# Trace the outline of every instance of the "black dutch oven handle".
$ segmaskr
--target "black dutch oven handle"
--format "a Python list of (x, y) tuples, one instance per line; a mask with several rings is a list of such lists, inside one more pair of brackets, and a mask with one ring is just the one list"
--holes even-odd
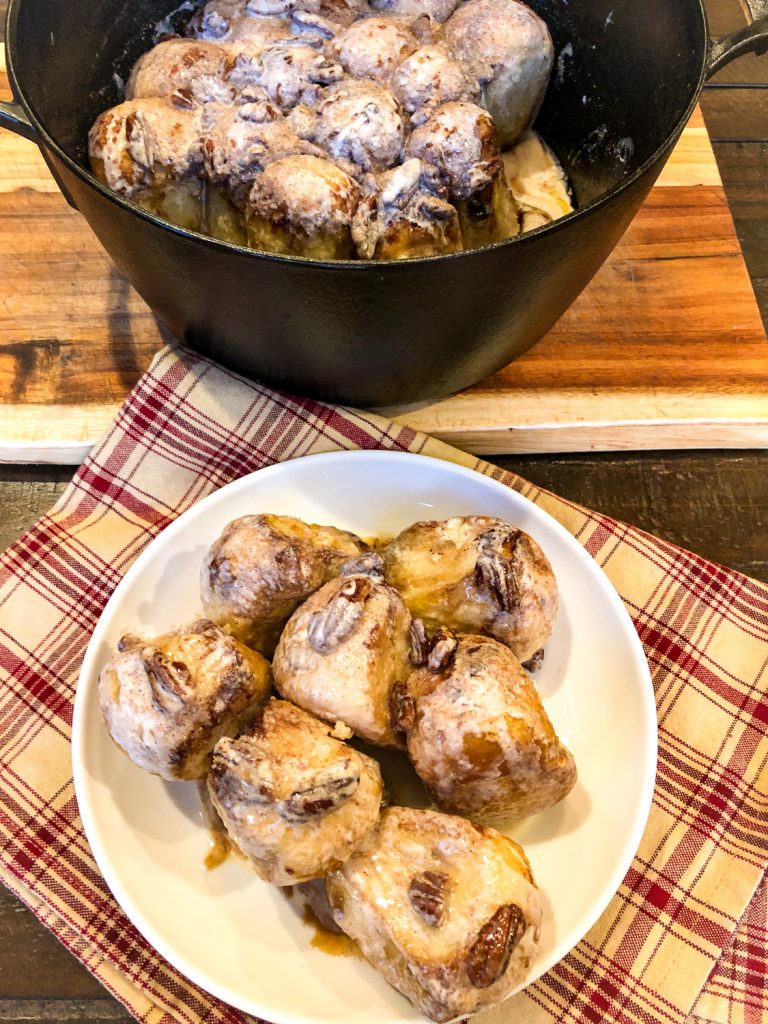
[(47, 150), (36, 128), (31, 122), (22, 106), (15, 101), (0, 101), (0, 127), (6, 128), (27, 139), (39, 145), (43, 157), (59, 189), (70, 206), (77, 210), (76, 205), (69, 192), (49, 159)]
[(31, 123), (21, 105), (16, 102), (0, 101), (0, 126), (8, 129), (33, 142), (39, 142), (39, 136), (35, 128)]
[(750, 52), (760, 55), (768, 51), (768, 0), (740, 0), (749, 20), (749, 25), (723, 38), (715, 38), (710, 41), (706, 75), (708, 79), (736, 58)]

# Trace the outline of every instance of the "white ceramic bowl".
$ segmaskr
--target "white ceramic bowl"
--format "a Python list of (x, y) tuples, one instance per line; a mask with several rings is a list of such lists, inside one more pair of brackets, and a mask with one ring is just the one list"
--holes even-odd
[(199, 615), (198, 576), (204, 552), (228, 521), (244, 514), (262, 512), (288, 514), (372, 536), (393, 534), (414, 521), (464, 514), (496, 515), (529, 532), (545, 550), (559, 582), (560, 610), (542, 668), (534, 677), (556, 730), (574, 754), (579, 772), (578, 785), (560, 805), (516, 825), (509, 833), (524, 846), (544, 896), (545, 915), (540, 950), (526, 983), (538, 978), (582, 938), (616, 892), (638, 846), (650, 807), (656, 767), (656, 720), (652, 686), (642, 648), (623, 605), (605, 576), (574, 538), (544, 511), (496, 481), (443, 461), (400, 453), (356, 451), (313, 456), (269, 467), (222, 488), (179, 517), (137, 559), (109, 601), (88, 645), (77, 692), (73, 729), (74, 780), (85, 831), (101, 871), (125, 913), (154, 947), (188, 978), (235, 1007), (278, 1024), (379, 1024), (423, 1018), (366, 963), (354, 958), (335, 958), (309, 944), (313, 933), (302, 921), (295, 902), (257, 878), (239, 858), (231, 858), (212, 872), (202, 867), (208, 841), (193, 783), (167, 783), (138, 769), (110, 740), (98, 710), (97, 674), (124, 631), (158, 633)]

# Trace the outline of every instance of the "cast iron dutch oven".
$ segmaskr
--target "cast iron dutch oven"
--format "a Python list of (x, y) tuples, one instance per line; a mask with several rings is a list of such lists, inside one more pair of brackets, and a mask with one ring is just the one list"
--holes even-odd
[(543, 336), (584, 288), (623, 234), (654, 182), (693, 109), (705, 79), (734, 57), (768, 44), (768, 0), (746, 0), (752, 24), (725, 40), (710, 39), (701, 0), (528, 0), (550, 26), (556, 49), (556, 69), (536, 126), (561, 159), (573, 185), (580, 209), (553, 225), (507, 242), (452, 256), (389, 263), (328, 263), (256, 253), (169, 226), (108, 191), (87, 171), (86, 132), (98, 113), (120, 101), (116, 73), (124, 79), (136, 58), (151, 45), (152, 26), (179, 4), (174, 0), (10, 0), (7, 28), (8, 69), (16, 102), (1, 104), (0, 123), (38, 143), (66, 198), (81, 212), (111, 257), (148, 304), (187, 345), (249, 376), (309, 395), (365, 406), (410, 402), (455, 392), (503, 366)]

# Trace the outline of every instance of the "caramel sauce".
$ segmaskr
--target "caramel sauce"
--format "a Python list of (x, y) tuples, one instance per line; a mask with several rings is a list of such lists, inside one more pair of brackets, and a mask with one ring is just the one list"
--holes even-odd
[(208, 849), (203, 861), (206, 870), (212, 870), (218, 867), (227, 859), (234, 848), (223, 823), (211, 801), (205, 782), (201, 780), (197, 785), (198, 793), (200, 798), (202, 819), (208, 830)]
[(310, 946), (334, 957), (346, 956), (364, 959), (363, 955), (356, 943), (345, 934), (333, 932), (324, 927), (315, 913), (309, 906), (305, 905), (302, 912), (302, 922), (313, 930), (313, 934), (310, 940)]
[(212, 870), (220, 866), (228, 857), (231, 851), (231, 845), (226, 835), (213, 828), (209, 830), (208, 845), (208, 849), (203, 862), (206, 870)]

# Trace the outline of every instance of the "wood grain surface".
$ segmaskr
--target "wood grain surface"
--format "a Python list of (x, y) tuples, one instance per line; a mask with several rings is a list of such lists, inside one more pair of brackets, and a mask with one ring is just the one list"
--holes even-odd
[[(768, 443), (768, 345), (704, 122), (697, 111), (646, 204), (602, 270), (550, 334), (514, 363), (476, 386), (441, 401), (385, 410), (389, 415), (467, 449), (485, 453), (666, 448), (746, 447)], [(162, 327), (105, 255), (82, 218), (65, 204), (34, 145), (5, 131), (0, 134), (0, 461), (71, 462), (82, 459), (164, 338)]]
[[(761, 450), (729, 451), (720, 450), (527, 455), (494, 457), (493, 461), (571, 499), (637, 525), (721, 563), (768, 581), (768, 452)], [(0, 891), (0, 1023), (5, 1024), (64, 1024), (129, 1024), (134, 1019), (96, 983), (16, 899)], [(743, 105), (733, 106), (733, 121), (710, 133), (742, 250), (764, 319), (768, 321), (768, 139), (750, 134), (755, 124), (740, 116)], [(0, 547), (6, 546), (51, 505), (72, 474), (71, 466), (0, 466)], [(768, 60), (748, 57), (719, 73), (714, 85), (742, 84), (756, 104), (768, 101)], [(744, 24), (738, 0), (705, 0), (714, 32), (723, 33)], [(710, 127), (710, 103), (717, 111), (719, 88), (707, 87), (701, 104)]]

